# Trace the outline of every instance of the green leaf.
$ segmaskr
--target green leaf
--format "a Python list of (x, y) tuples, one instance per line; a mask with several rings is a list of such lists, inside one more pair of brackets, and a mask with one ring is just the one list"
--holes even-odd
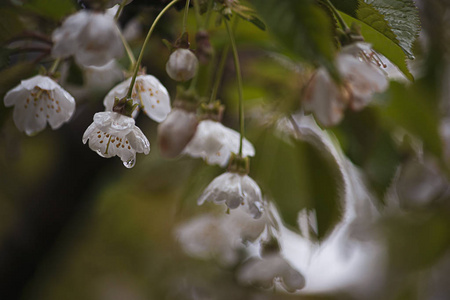
[(346, 23), (350, 24), (354, 22), (361, 26), (361, 30), (362, 34), (367, 42), (371, 43), (374, 49), (378, 52), (382, 54), (387, 58), (395, 65), (396, 65), (401, 72), (410, 80), (414, 80), (413, 76), (410, 72), (407, 66), (406, 61), (407, 58), (402, 48), (393, 41), (386, 36), (375, 29), (364, 23), (356, 19), (344, 14), (341, 14)]
[(73, 1), (69, 0), (31, 0), (23, 5), (24, 8), (37, 14), (46, 17), (48, 17), (56, 21), (58, 21), (64, 17), (76, 11)]
[(298, 231), (298, 214), (303, 208), (315, 209), (318, 223), (318, 238), (324, 238), (330, 231), (340, 218), (338, 192), (337, 167), (336, 163), (332, 162), (324, 155), (323, 149), (319, 149), (309, 143), (282, 136), (269, 128), (260, 133), (258, 138), (254, 139), (258, 154), (252, 161), (251, 167), (252, 177), (256, 179), (262, 188), (265, 195), (276, 203), (283, 220), (288, 227)]
[(365, 171), (369, 182), (373, 191), (377, 194), (379, 199), (383, 200), (386, 191), (390, 186), (398, 165), (400, 162), (401, 156), (391, 136), (389, 129), (383, 127), (380, 120), (380, 117), (377, 112), (373, 107), (369, 107), (359, 112), (347, 112), (343, 121), (339, 126), (332, 129), (339, 138), (346, 154), (353, 163), (357, 165)]
[(333, 5), (342, 12), (364, 23), (380, 33), (389, 39), (401, 48), (408, 58), (413, 59), (412, 47), (420, 29), (420, 22), (417, 9), (414, 4), (413, 0), (352, 0), (348, 1), (332, 0)]
[(379, 106), (381, 116), (385, 117), (387, 122), (394, 126), (401, 126), (409, 132), (423, 141), (425, 150), (435, 154), (438, 158), (442, 158), (442, 143), (439, 132), (439, 120), (436, 109), (428, 99), (434, 94), (424, 85), (419, 82), (412, 86), (408, 87), (396, 82), (392, 82), (388, 94), (388, 103), (384, 106)]
[(366, 0), (367, 4), (371, 6), (379, 12), (384, 18), (386, 20), (392, 31), (395, 35), (399, 45), (408, 57), (413, 60), (414, 56), (412, 50), (413, 44), (418, 35), (420, 28), (420, 22), (418, 12), (413, 0)]
[(334, 52), (335, 48), (333, 41), (330, 21), (325, 12), (319, 8), (316, 4), (311, 1), (305, 0), (254, 0), (252, 3), (265, 22), (268, 29), (283, 47), (295, 56), (299, 57), (311, 62), (318, 63), (327, 67), (334, 74), (334, 68), (332, 62), (334, 58)]

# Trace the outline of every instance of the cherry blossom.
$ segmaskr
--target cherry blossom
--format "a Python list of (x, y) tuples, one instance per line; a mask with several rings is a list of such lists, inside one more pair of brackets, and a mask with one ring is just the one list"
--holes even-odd
[(21, 83), (5, 95), (4, 100), (4, 104), (8, 107), (14, 105), (13, 119), (17, 128), (28, 135), (32, 135), (43, 130), (48, 122), (53, 129), (57, 129), (71, 118), (75, 110), (75, 101), (73, 97), (59, 85), (49, 77), (38, 75), (29, 79), (21, 81)]
[(82, 10), (70, 16), (64, 21), (62, 25), (53, 32), (52, 37), (54, 44), (52, 50), (52, 56), (60, 58), (65, 58), (73, 55), (78, 63), (84, 66), (101, 66), (106, 64), (110, 61), (123, 55), (123, 47), (115, 20), (112, 14), (107, 12), (103, 13), (94, 11)]
[[(157, 122), (164, 121), (171, 110), (169, 93), (157, 78), (151, 75), (138, 75), (136, 78), (131, 97), (134, 102), (138, 104), (138, 107), (144, 111), (150, 118)], [(112, 111), (115, 99), (117, 98), (121, 99), (126, 96), (131, 82), (131, 78), (129, 78), (115, 86), (105, 97), (103, 103), (107, 111)], [(138, 110), (135, 110), (133, 116), (136, 116)]]
[(89, 139), (89, 147), (103, 157), (108, 158), (115, 156), (119, 156), (123, 162), (124, 167), (131, 168), (135, 165), (136, 153), (143, 153), (147, 155), (150, 150), (150, 144), (148, 140), (141, 130), (136, 126), (133, 118), (114, 112), (99, 112), (94, 115), (94, 121), (86, 130), (83, 136), (83, 141), (84, 145)]
[[(240, 135), (239, 133), (225, 126), (219, 122), (211, 120), (204, 120), (199, 123), (195, 134), (191, 141), (187, 145), (183, 152), (185, 154), (195, 157), (203, 158), (208, 164), (217, 164), (223, 167), (225, 167), (229, 160), (232, 152), (237, 153), (239, 149)], [(255, 150), (252, 144), (248, 140), (244, 139), (243, 142), (243, 156), (255, 156)]]
[(263, 212), (263, 203), (261, 191), (257, 183), (247, 175), (230, 172), (225, 172), (225, 173), (215, 178), (208, 186), (199, 198), (197, 203), (201, 205), (206, 201), (215, 202), (213, 203), (220, 204), (225, 203), (229, 209), (235, 209), (241, 206), (241, 205), (245, 207), (248, 213), (256, 219), (261, 217)]
[(344, 111), (348, 105), (353, 110), (360, 110), (367, 106), (371, 100), (374, 93), (381, 92), (387, 89), (388, 85), (387, 74), (380, 68), (382, 64), (371, 49), (369, 44), (363, 43), (358, 43), (345, 47), (336, 58), (335, 62), (343, 84), (338, 84), (332, 79), (330, 74), (322, 67), (318, 69), (306, 87), (303, 105), (306, 111), (313, 112), (315, 116), (323, 126), (331, 126), (335, 125), (341, 121), (343, 117)]
[(166, 65), (166, 71), (171, 78), (177, 81), (185, 81), (189, 80), (194, 77), (197, 71), (198, 65), (198, 60), (194, 53), (188, 49), (179, 48), (173, 52), (170, 56), (168, 61)]

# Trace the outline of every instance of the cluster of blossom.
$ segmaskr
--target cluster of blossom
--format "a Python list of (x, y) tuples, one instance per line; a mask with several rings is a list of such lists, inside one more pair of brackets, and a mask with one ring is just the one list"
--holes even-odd
[[(253, 145), (239, 133), (221, 124), (223, 106), (218, 102), (199, 105), (196, 97), (191, 95), (189, 90), (179, 90), (175, 101), (171, 104), (169, 92), (156, 77), (141, 70), (138, 61), (134, 66), (134, 75), (113, 87), (102, 100), (106, 111), (98, 112), (93, 116), (93, 122), (83, 134), (82, 141), (99, 155), (106, 158), (118, 156), (128, 169), (135, 165), (136, 153), (150, 154), (150, 142), (140, 128), (136, 126), (135, 119), (141, 110), (150, 118), (158, 123), (158, 143), (162, 157), (173, 158), (184, 155), (202, 159), (208, 164), (216, 164), (224, 168), (228, 166), (227, 171), (213, 180), (198, 199), (199, 206), (207, 201), (226, 206), (231, 214), (220, 217), (206, 216), (182, 226), (178, 235), (187, 252), (202, 256), (212, 253), (226, 263), (235, 263), (238, 259), (235, 250), (243, 247), (243, 241), (249, 244), (259, 243), (261, 250), (242, 266), (238, 276), (240, 282), (268, 288), (279, 282), (284, 289), (291, 292), (302, 289), (305, 284), (305, 278), (282, 253), (275, 227), (272, 215), (274, 208), (265, 202), (259, 185), (249, 175), (249, 158), (256, 154)], [(358, 43), (343, 48), (336, 58), (336, 64), (342, 83), (336, 83), (324, 68), (319, 68), (305, 90), (304, 109), (312, 112), (322, 124), (328, 126), (336, 124), (342, 119), (344, 110), (348, 106), (354, 110), (359, 110), (369, 103), (374, 92), (381, 92), (387, 88), (388, 82), (367, 44)], [(76, 63), (86, 68), (107, 66), (124, 54), (123, 37), (116, 22), (117, 6), (108, 10), (82, 10), (68, 17), (52, 34), (53, 45), (52, 54), (57, 61), (73, 56)], [(17, 128), (30, 136), (43, 130), (48, 122), (54, 130), (70, 120), (75, 110), (75, 99), (52, 79), (52, 71), (47, 75), (39, 75), (23, 81), (16, 87), (7, 93), (4, 99), (5, 106), (14, 106), (13, 118)], [(166, 65), (166, 71), (170, 78), (180, 82), (191, 80), (196, 75), (199, 62), (205, 60), (206, 50), (195, 55), (182, 36), (175, 45)], [(197, 36), (207, 47), (203, 33)]]
[(359, 42), (344, 47), (334, 60), (342, 83), (337, 84), (324, 67), (319, 68), (313, 76), (306, 88), (303, 104), (304, 109), (309, 112), (312, 112), (319, 122), (325, 126), (332, 126), (338, 124), (342, 119), (346, 108), (348, 107), (353, 110), (357, 111), (362, 109), (369, 104), (375, 92), (382, 92), (386, 90), (388, 86), (387, 74), (381, 69), (384, 65), (372, 49), (370, 45), (366, 43)]

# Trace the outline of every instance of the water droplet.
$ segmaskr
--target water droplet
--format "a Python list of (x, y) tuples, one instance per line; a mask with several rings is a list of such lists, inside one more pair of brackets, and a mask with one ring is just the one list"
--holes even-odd
[(134, 167), (135, 163), (135, 159), (131, 159), (125, 162), (123, 162), (123, 163), (126, 168), (130, 168)]

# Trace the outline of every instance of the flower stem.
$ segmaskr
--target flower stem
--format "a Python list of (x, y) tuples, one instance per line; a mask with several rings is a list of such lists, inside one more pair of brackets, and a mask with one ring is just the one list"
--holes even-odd
[(54, 74), (58, 67), (61, 60), (60, 58), (57, 58), (53, 63), (48, 72), (50, 75), (53, 74)]
[(325, 0), (325, 2), (332, 11), (344, 31), (348, 31), (350, 29), (345, 22), (340, 14), (334, 6), (330, 1), (331, 0)]
[(221, 58), (218, 66), (217, 69), (215, 81), (212, 90), (210, 100), (209, 102), (212, 103), (216, 100), (218, 89), (219, 86), (222, 78), (223, 73), (226, 60), (228, 56), (229, 49), (229, 45), (226, 45), (222, 52)]
[(227, 31), (230, 39), (233, 56), (237, 80), (238, 82), (239, 105), (239, 118), (240, 132), (240, 136), (239, 155), (242, 156), (243, 141), (244, 135), (244, 120), (243, 97), (243, 93), (242, 80), (239, 59), (236, 44), (232, 30), (228, 20), (224, 18)]
[(120, 5), (114, 17), (114, 20), (117, 21), (123, 9), (126, 4), (127, 0), (123, 0), (120, 4)]
[(183, 21), (183, 29), (182, 33), (187, 32), (187, 19), (189, 10), (190, 0), (186, 0), (185, 8), (184, 12)]
[(149, 30), (147, 35), (142, 46), (138, 59), (135, 65), (134, 73), (128, 90), (127, 97), (127, 98), (131, 98), (131, 96), (134, 85), (140, 65), (144, 54), (145, 48), (155, 27), (155, 26), (165, 12), (173, 5), (180, 0), (173, 0), (161, 11), (155, 19), (150, 29)]

